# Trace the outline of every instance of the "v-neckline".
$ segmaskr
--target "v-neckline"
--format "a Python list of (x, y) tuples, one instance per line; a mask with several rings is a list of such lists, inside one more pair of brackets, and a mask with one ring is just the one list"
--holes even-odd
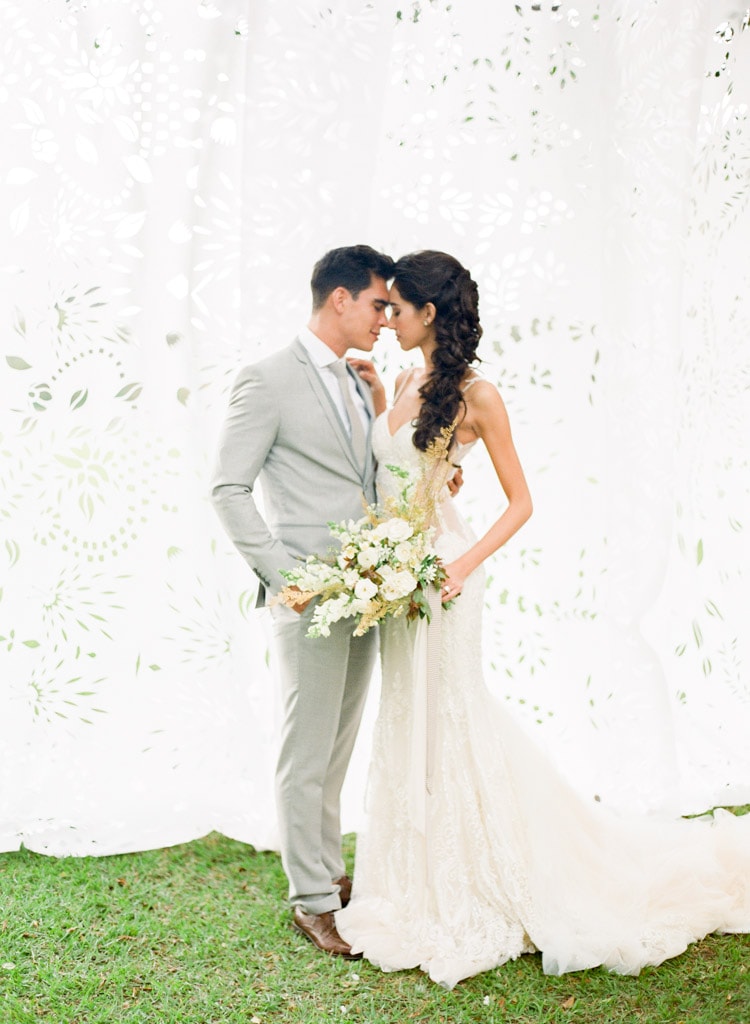
[[(389, 436), (393, 438), (405, 425), (414, 423), (414, 418), (405, 420), (395, 431), (391, 430), (390, 416), (394, 411), (399, 398), (403, 393), (419, 371), (419, 367), (413, 367), (394, 397), (394, 403), (390, 410), (386, 410), (386, 425)], [(419, 415), (418, 409), (416, 414)]]
[(413, 425), (413, 421), (407, 420), (402, 423), (396, 430), (392, 432), (390, 426), (388, 413), (385, 413), (385, 422), (386, 430), (390, 439), (394, 438), (404, 427)]

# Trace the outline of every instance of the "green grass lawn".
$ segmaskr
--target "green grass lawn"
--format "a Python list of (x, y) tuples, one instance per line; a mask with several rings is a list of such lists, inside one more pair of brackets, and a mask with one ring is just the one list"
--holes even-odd
[(385, 975), (366, 963), (331, 960), (290, 929), (285, 880), (278, 857), (216, 835), (177, 847), (114, 857), (53, 859), (25, 852), (0, 855), (0, 1024), (48, 1021), (57, 1024), (176, 1022), (183, 1024), (294, 1022), (485, 1022), (593, 1024), (640, 1021), (655, 1024), (750, 1024), (750, 936), (712, 936), (658, 969), (646, 969), (639, 978), (617, 977), (599, 969), (554, 979), (542, 975), (539, 956), (529, 956), (461, 984), (450, 993), (434, 986), (418, 970)]

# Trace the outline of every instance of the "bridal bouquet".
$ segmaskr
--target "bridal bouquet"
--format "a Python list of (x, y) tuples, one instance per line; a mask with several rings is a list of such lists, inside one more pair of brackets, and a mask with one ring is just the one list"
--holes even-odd
[(307, 634), (308, 638), (329, 636), (331, 624), (345, 618), (356, 618), (355, 636), (360, 636), (386, 616), (429, 617), (430, 611), (426, 591), (429, 586), (439, 587), (446, 574), (433, 546), (436, 516), (436, 475), (444, 476), (451, 431), (446, 430), (426, 451), (425, 467), (416, 484), (409, 482), (409, 474), (398, 466), (387, 466), (392, 473), (406, 482), (399, 496), (387, 499), (380, 505), (366, 505), (362, 519), (327, 524), (332, 535), (340, 543), (340, 550), (327, 559), (311, 554), (300, 567), (281, 572), (288, 582), (275, 600), (290, 606), (319, 597)]

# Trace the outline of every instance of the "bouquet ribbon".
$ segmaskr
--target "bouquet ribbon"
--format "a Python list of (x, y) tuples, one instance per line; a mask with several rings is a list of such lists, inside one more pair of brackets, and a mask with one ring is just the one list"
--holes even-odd
[(427, 836), (427, 802), (433, 791), (437, 724), (437, 709), (442, 622), (442, 605), (440, 591), (432, 587), (426, 592), (430, 608), (430, 618), (419, 618), (416, 631), (413, 658), (413, 700), (409, 766), (407, 785), (409, 813), (413, 823), (420, 833)]

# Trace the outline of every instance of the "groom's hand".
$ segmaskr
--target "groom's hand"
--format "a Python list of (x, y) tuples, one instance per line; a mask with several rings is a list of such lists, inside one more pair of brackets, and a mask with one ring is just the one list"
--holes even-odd
[(354, 357), (349, 357), (348, 362), (361, 378), (371, 389), (374, 408), (377, 416), (386, 410), (387, 402), (385, 388), (377, 373), (374, 363), (370, 360)]
[(447, 485), (449, 489), (451, 496), (454, 497), (457, 495), (464, 483), (463, 477), (462, 468), (458, 466), (452, 478), (448, 480)]

